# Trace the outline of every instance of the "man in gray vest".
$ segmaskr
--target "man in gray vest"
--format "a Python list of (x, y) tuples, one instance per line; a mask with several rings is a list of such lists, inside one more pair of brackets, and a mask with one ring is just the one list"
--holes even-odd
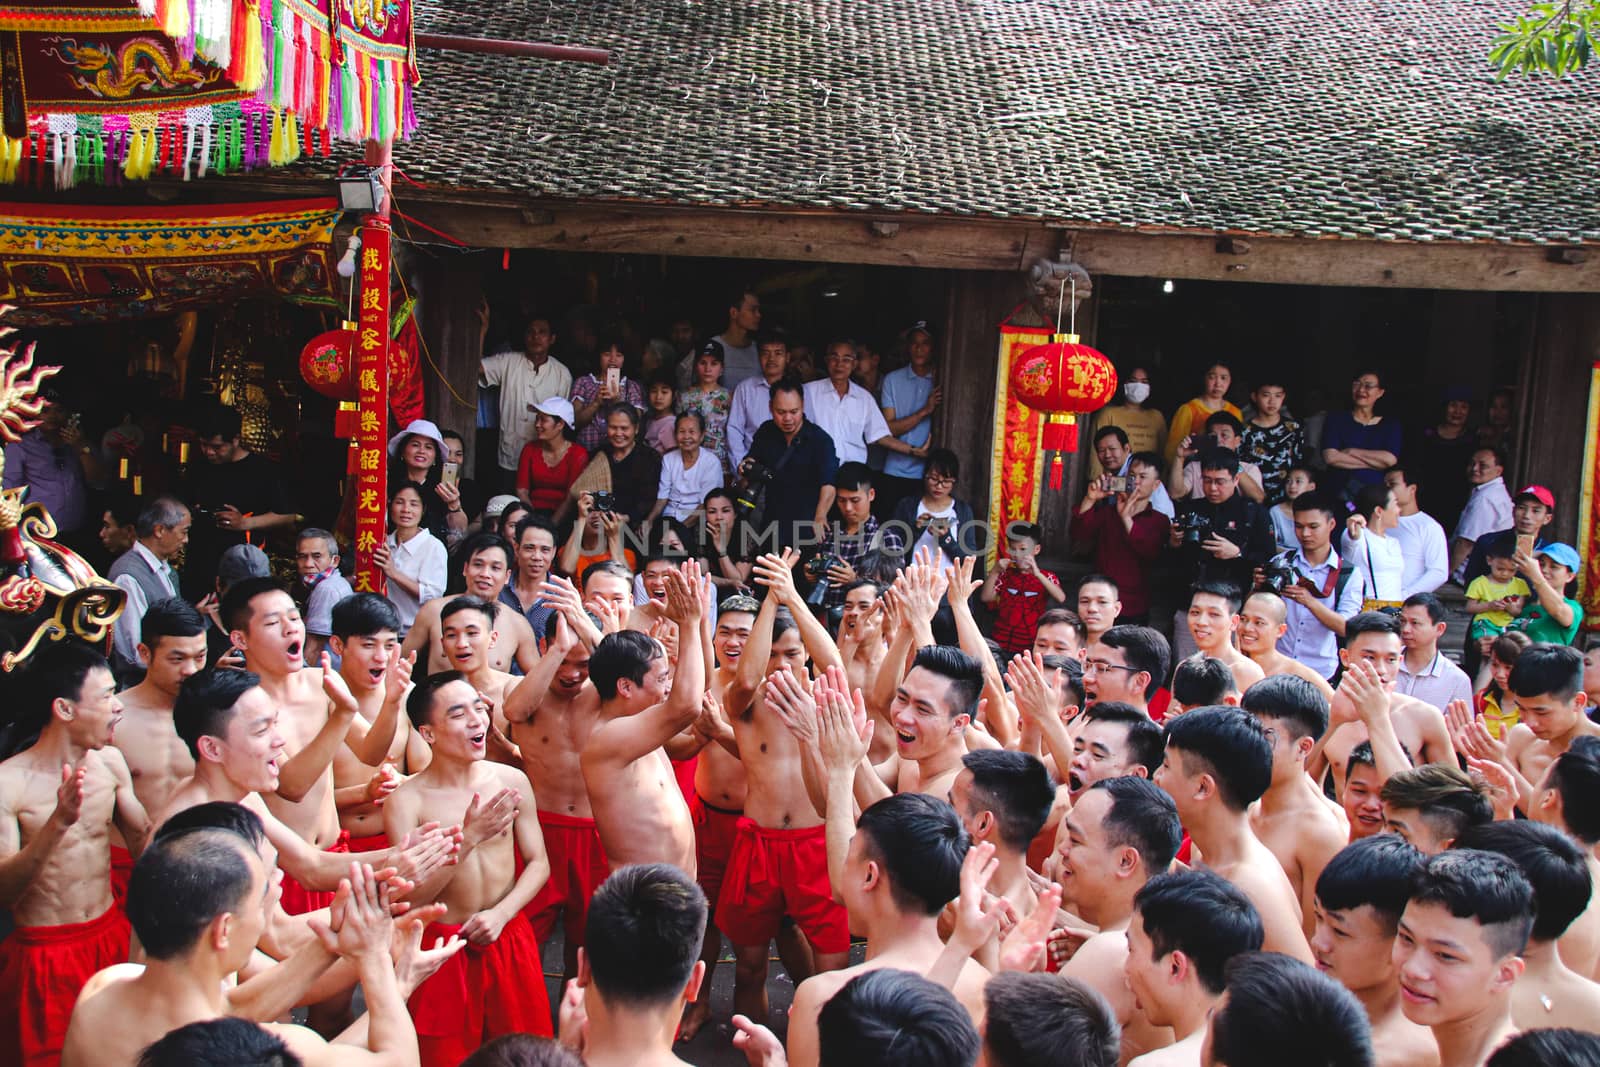
[(112, 665), (117, 678), (124, 686), (142, 679), (145, 667), (137, 652), (143, 616), (150, 603), (178, 595), (178, 578), (170, 562), (187, 544), (191, 522), (190, 510), (180, 501), (170, 496), (160, 496), (149, 502), (139, 514), (135, 524), (136, 540), (133, 546), (116, 559), (109, 570), (110, 580), (127, 592), (127, 605), (114, 628)]

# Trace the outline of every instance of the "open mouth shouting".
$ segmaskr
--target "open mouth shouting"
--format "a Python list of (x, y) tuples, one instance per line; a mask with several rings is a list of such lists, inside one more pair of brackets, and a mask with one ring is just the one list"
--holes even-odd
[(288, 643), (285, 649), (286, 658), (291, 668), (304, 667), (303, 640), (296, 638)]
[(467, 736), (470, 748), (475, 752), (486, 749), (487, 729)]

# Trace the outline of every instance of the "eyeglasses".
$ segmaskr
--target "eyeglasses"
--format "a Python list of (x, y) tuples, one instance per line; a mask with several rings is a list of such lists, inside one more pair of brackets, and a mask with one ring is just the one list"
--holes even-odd
[(928, 474), (926, 477), (927, 484), (931, 486), (936, 485), (953, 485), (956, 479), (951, 476)]
[(1121, 670), (1131, 674), (1136, 673), (1141, 669), (1123, 665), (1115, 664), (1104, 661), (1094, 660), (1084, 661), (1083, 668), (1086, 672), (1091, 669), (1096, 671)]

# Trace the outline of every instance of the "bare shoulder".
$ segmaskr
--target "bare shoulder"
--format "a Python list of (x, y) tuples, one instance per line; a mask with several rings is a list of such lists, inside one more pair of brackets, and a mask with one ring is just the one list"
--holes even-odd
[(1396, 693), (1390, 695), (1392, 713), (1401, 714), (1420, 725), (1430, 726), (1437, 724), (1442, 727), (1444, 723), (1444, 717), (1440, 708), (1408, 695)]
[(313, 1030), (296, 1024), (266, 1023), (260, 1025), (283, 1041), (293, 1053), (308, 1064), (322, 1062), (320, 1054), (329, 1048), (328, 1042)]
[(109, 745), (102, 749), (97, 750), (92, 753), (100, 765), (120, 782), (127, 783), (131, 781), (131, 774), (124, 755), (119, 748)]
[[(1531, 745), (1536, 739), (1530, 728), (1525, 723), (1517, 723), (1507, 735), (1505, 739), (1508, 756), (1514, 759)], [(0, 771), (4, 770), (4, 765), (0, 763)]]
[(82, 1005), (103, 992), (136, 979), (143, 973), (145, 968), (142, 964), (128, 963), (119, 963), (103, 969), (95, 973), (84, 985), (79, 994), (77, 1004)]
[(814, 975), (801, 982), (796, 988), (792, 1011), (804, 1010), (815, 1013), (845, 985), (865, 970), (858, 966)]
[(511, 788), (526, 800), (531, 796), (531, 787), (526, 773), (519, 769), (494, 761), (484, 761), (484, 765), (489, 769), (493, 781), (498, 788)]

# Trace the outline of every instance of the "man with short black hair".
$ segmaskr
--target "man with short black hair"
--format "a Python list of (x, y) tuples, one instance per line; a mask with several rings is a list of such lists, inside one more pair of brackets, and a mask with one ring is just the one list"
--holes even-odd
[(1170, 534), (1170, 546), (1179, 549), (1184, 572), (1193, 575), (1196, 581), (1212, 580), (1229, 582), (1241, 590), (1251, 587), (1253, 570), (1265, 564), (1275, 550), (1275, 540), (1269, 515), (1257, 504), (1239, 491), (1239, 460), (1236, 452), (1222, 448), (1209, 448), (1200, 453), (1200, 496), (1181, 503)]
[(1430, 1031), (1406, 1018), (1402, 1010), (1398, 969), (1393, 960), (1393, 945), (1414, 877), (1426, 859), (1414, 848), (1393, 834), (1381, 834), (1353, 842), (1331, 858), (1315, 882), (1314, 927), (1311, 944), (1318, 970), (1338, 980), (1362, 1004), (1370, 1025), (1377, 1067), (1431, 1067), (1438, 1063), (1437, 1046)]
[(731, 294), (726, 311), (726, 324), (722, 332), (710, 339), (721, 345), (724, 353), (723, 385), (732, 393), (744, 380), (758, 375), (760, 367), (756, 335), (761, 326), (763, 312), (759, 296), (751, 287), (743, 286)]
[(917, 973), (884, 967), (854, 976), (823, 1006), (818, 1019), (819, 1064), (823, 1067), (870, 1063), (884, 1067), (969, 1067), (979, 1052), (979, 1037), (972, 1017), (950, 991)]
[(542, 588), (555, 561), (559, 539), (555, 525), (542, 515), (530, 514), (518, 521), (514, 531), (515, 575), (501, 595), (503, 601), (515, 601), (514, 606), (526, 619), (536, 638), (543, 635), (555, 611), (550, 601), (544, 596)]
[(211, 583), (221, 555), (227, 548), (251, 542), (251, 536), (295, 524), (295, 510), (283, 487), (276, 463), (241, 444), (242, 418), (238, 409), (215, 403), (208, 406), (195, 426), (203, 462), (190, 463), (181, 497), (201, 520), (192, 525), (184, 563), (183, 594), (194, 601), (212, 592)]
[[(556, 337), (551, 319), (542, 313), (527, 317), (520, 335), (512, 343), (520, 342), (520, 350), (508, 347), (481, 359), (478, 384), (480, 389), (498, 388), (499, 396), (497, 461), (501, 479), (500, 489), (513, 490), (522, 448), (533, 439), (537, 405), (552, 398), (569, 396), (572, 388), (572, 377), (569, 369), (551, 354)], [(488, 332), (489, 312), (486, 302), (479, 310), (480, 338)]]
[(1393, 952), (1402, 991), (1402, 1008), (1408, 1019), (1431, 1029), (1438, 1044), (1441, 1067), (1481, 1067), (1495, 1049), (1518, 1030), (1511, 1017), (1514, 987), (1526, 968), (1521, 958), (1534, 922), (1533, 889), (1512, 861), (1498, 854), (1454, 848), (1430, 859), (1415, 875)]
[(1384, 782), (1380, 794), (1384, 805), (1386, 830), (1399, 836), (1427, 856), (1436, 855), (1451, 847), (1457, 837), (1468, 828), (1493, 821), (1494, 811), (1486, 785), (1457, 768), (1438, 764), (1428, 764), (1397, 772)]
[(1600, 726), (1587, 717), (1587, 697), (1583, 689), (1583, 657), (1572, 647), (1538, 644), (1523, 651), (1509, 677), (1508, 686), (1518, 705), (1520, 720), (1506, 737), (1502, 747), (1485, 743), (1480, 720), (1471, 727), (1467, 754), (1496, 759), (1516, 774), (1520, 801), (1527, 803), (1533, 796), (1533, 783), (1541, 781), (1550, 765), (1580, 737), (1600, 737)]
[(1251, 826), (1266, 847), (1276, 856), (1300, 901), (1303, 930), (1309, 938), (1315, 926), (1314, 905), (1315, 884), (1325, 864), (1349, 841), (1349, 826), (1338, 806), (1326, 798), (1305, 771), (1306, 760), (1319, 738), (1327, 731), (1328, 701), (1309, 682), (1291, 676), (1277, 676), (1252, 685), (1241, 697), (1241, 706), (1260, 720), (1270, 737), (1272, 752), (1271, 783), (1251, 812)]
[(1187, 615), (1187, 629), (1198, 652), (1222, 662), (1228, 666), (1233, 675), (1236, 689), (1242, 693), (1264, 676), (1260, 668), (1234, 647), (1233, 640), (1239, 622), (1240, 592), (1231, 585), (1212, 581), (1201, 581), (1193, 585)]
[(1120, 701), (1148, 713), (1148, 706), (1166, 677), (1170, 662), (1170, 649), (1164, 636), (1150, 627), (1118, 625), (1105, 632), (1098, 642), (1085, 650), (1083, 680), (1086, 703), (1091, 706), (1098, 701)]
[(1468, 560), (1480, 540), (1490, 534), (1503, 531), (1512, 526), (1513, 504), (1502, 476), (1506, 465), (1506, 457), (1502, 449), (1484, 446), (1472, 454), (1467, 473), (1472, 492), (1452, 534), (1449, 563), (1451, 578), (1464, 587), (1470, 580), (1466, 573)]
[[(1582, 846), (1593, 884), (1600, 885), (1600, 862), (1593, 853), (1600, 842), (1600, 738), (1578, 737), (1550, 766), (1526, 810), (1530, 818), (1559, 828)], [(1561, 959), (1580, 974), (1600, 982), (1600, 904), (1591, 899), (1591, 903), (1560, 940)]]
[(1353, 748), (1344, 766), (1344, 786), (1339, 792), (1339, 800), (1350, 827), (1350, 842), (1384, 833), (1386, 829), (1381, 793), (1384, 780), (1378, 773), (1371, 741), (1362, 741)]
[(1149, 881), (1171, 867), (1183, 834), (1172, 797), (1142, 777), (1119, 777), (1100, 780), (1085, 791), (1063, 821), (1054, 853), (1046, 865), (1062, 887), (1062, 905), (1097, 930), (1066, 960), (1055, 942), (1050, 948), (1063, 976), (1081, 981), (1107, 999), (1121, 1027), (1120, 1043), (1123, 1061), (1170, 1043), (1166, 1028), (1149, 1021), (1130, 989), (1124, 974), (1130, 948), (1128, 934), (1136, 896)]
[(1178, 812), (1204, 862), (1204, 867), (1235, 883), (1257, 907), (1266, 933), (1266, 947), (1309, 961), (1311, 956), (1302, 928), (1298, 897), (1274, 854), (1257, 838), (1250, 822), (1249, 807), (1270, 787), (1273, 767), (1272, 746), (1261, 723), (1252, 714), (1231, 706), (1193, 710), (1167, 723), (1167, 757), (1154, 776), (1154, 782), (1173, 796)]
[(135, 525), (137, 538), (132, 546), (113, 563), (106, 576), (127, 594), (125, 605), (113, 628), (112, 659), (114, 671), (124, 683), (131, 684), (139, 680), (148, 664), (141, 659), (138, 650), (141, 620), (150, 603), (176, 596), (179, 590), (179, 579), (170, 562), (181, 554), (188, 541), (191, 518), (188, 508), (180, 501), (170, 496), (160, 496), (146, 504), (140, 512)]
[(1128, 929), (1129, 948), (1124, 967), (1128, 983), (1150, 1023), (1173, 1028), (1174, 1044), (1133, 1059), (1130, 1067), (1198, 1067), (1208, 1019), (1225, 991), (1225, 967), (1237, 955), (1260, 950), (1264, 935), (1262, 922), (1250, 900), (1237, 887), (1210, 871), (1184, 870), (1156, 875), (1140, 889), (1133, 902), (1133, 916)]
[(1400, 613), (1400, 634), (1404, 651), (1395, 687), (1397, 693), (1416, 698), (1443, 711), (1453, 700), (1472, 702), (1473, 689), (1471, 678), (1438, 650), (1438, 641), (1446, 632), (1445, 607), (1433, 592), (1418, 592), (1407, 595)]
[[(788, 369), (789, 352), (786, 338), (780, 330), (762, 334), (758, 341), (759, 373), (751, 375), (736, 385), (728, 385), (731, 395), (729, 416), (726, 429), (729, 461), (732, 470), (737, 471), (748, 454), (753, 436), (759, 427), (770, 418), (770, 403), (771, 387), (785, 376)], [(719, 344), (713, 340), (708, 345)]]
[(1002, 972), (989, 980), (984, 989), (985, 1014), (982, 1029), (982, 1058), (987, 1067), (1116, 1067), (1120, 1058), (1120, 1029), (1105, 998), (1084, 982), (1055, 974), (1041, 973)]
[(1080, 581), (1076, 596), (1076, 612), (1085, 629), (1085, 644), (1097, 641), (1105, 632), (1118, 623), (1123, 613), (1123, 605), (1120, 599), (1120, 589), (1112, 579), (1102, 574), (1090, 574)]
[(1526, 968), (1513, 989), (1512, 1020), (1519, 1027), (1572, 1026), (1600, 1033), (1600, 984), (1573, 971), (1558, 952), (1558, 941), (1590, 904), (1593, 886), (1585, 851), (1558, 829), (1528, 820), (1505, 820), (1466, 828), (1457, 838), (1454, 847), (1498, 853), (1514, 861), (1533, 889), (1535, 917), (1528, 944), (1521, 954)]
[[(1055, 787), (1041, 760), (1030, 754), (1002, 749), (985, 749), (967, 753), (962, 759), (963, 767), (950, 788), (949, 800), (962, 819), (965, 830), (974, 843), (987, 842), (994, 847), (995, 868), (986, 885), (988, 892), (1008, 902), (1019, 916), (1029, 914), (1038, 898), (1031, 884), (1027, 862), (1028, 848), (1045, 824), (1055, 799)], [(994, 939), (979, 958), (998, 966), (998, 939)]]
[(1224, 973), (1227, 992), (1210, 1018), (1203, 1067), (1360, 1067), (1375, 1067), (1371, 1038), (1358, 1002), (1344, 988), (1300, 962), (1269, 951), (1236, 956)]
[(864, 462), (845, 462), (840, 464), (834, 478), (834, 506), (840, 518), (831, 525), (828, 537), (822, 549), (838, 559), (825, 574), (829, 583), (821, 605), (830, 611), (843, 607), (847, 588), (863, 578), (877, 580), (893, 574), (905, 565), (906, 547), (902, 533), (892, 526), (882, 527), (871, 511), (876, 496), (873, 472)]
[[(926, 321), (918, 320), (904, 334), (908, 364), (884, 376), (879, 398), (882, 413), (892, 433), (904, 444), (920, 449), (930, 443), (932, 430), (931, 417), (941, 402), (943, 393), (936, 383), (933, 335)], [(880, 486), (882, 514), (890, 514), (902, 498), (922, 492), (926, 460), (913, 455), (892, 454), (885, 457), (883, 472), (885, 484)]]
[(737, 473), (751, 488), (764, 478), (768, 481), (763, 521), (775, 526), (781, 547), (800, 547), (817, 544), (826, 530), (827, 517), (834, 501), (838, 459), (834, 443), (824, 430), (805, 416), (803, 387), (797, 379), (788, 376), (771, 385), (770, 418), (759, 426), (751, 439), (749, 452)]
[(1493, 555), (1509, 557), (1514, 554), (1518, 537), (1533, 538), (1535, 556), (1552, 542), (1546, 531), (1554, 520), (1556, 503), (1554, 493), (1544, 485), (1527, 485), (1512, 498), (1509, 525), (1483, 534), (1476, 541), (1465, 565), (1463, 586), (1488, 572), (1488, 559)]
[(1366, 589), (1360, 572), (1339, 557), (1331, 538), (1340, 521), (1329, 499), (1315, 493), (1305, 493), (1293, 500), (1294, 526), (1299, 548), (1278, 558), (1278, 562), (1290, 569), (1292, 578), (1280, 593), (1287, 606), (1287, 629), (1278, 641), (1278, 650), (1330, 680), (1338, 669), (1339, 638), (1345, 636), (1345, 619), (1359, 612)]
[(1166, 721), (1195, 708), (1227, 704), (1238, 706), (1241, 695), (1233, 673), (1225, 663), (1202, 652), (1198, 652), (1178, 662), (1173, 674), (1170, 699), (1162, 720)]
[(932, 644), (917, 651), (912, 666), (896, 689), (885, 716), (896, 737), (896, 747), (887, 760), (875, 765), (864, 763), (856, 782), (856, 800), (864, 807), (892, 793), (920, 792), (945, 799), (962, 769), (962, 760), (966, 753), (965, 732), (977, 714), (984, 676), (978, 662), (958, 649)]
[(1075, 741), (1075, 753), (1065, 779), (1074, 803), (1095, 783), (1108, 778), (1127, 776), (1149, 778), (1160, 765), (1164, 754), (1164, 736), (1160, 727), (1135, 706), (1121, 702), (1106, 701), (1095, 704), (1084, 713), (1086, 721)]
[[(457, 550), (466, 593), (492, 604), (505, 604), (512, 610), (496, 613), (488, 655), (488, 667), (506, 673), (514, 663), (525, 672), (531, 670), (538, 657), (538, 645), (532, 628), (515, 593), (507, 589), (516, 565), (516, 551), (509, 542), (494, 533), (480, 533), (467, 538)], [(451, 665), (443, 647), (440, 617), (443, 608), (458, 597), (460, 593), (448, 593), (422, 604), (404, 640), (403, 651), (426, 657), (426, 674), (450, 669)]]
[[(1075, 545), (1092, 547), (1095, 570), (1111, 576), (1126, 598), (1122, 608), (1132, 621), (1143, 622), (1150, 609), (1150, 572), (1169, 537), (1173, 506), (1160, 479), (1160, 459), (1152, 453), (1139, 453), (1123, 461), (1119, 471), (1088, 483), (1085, 496), (1074, 515), (1070, 532)], [(1104, 427), (1105, 441), (1114, 444), (1120, 427)], [(1101, 630), (1114, 624), (1115, 618), (1105, 623)]]
[(1074, 612), (1066, 608), (1051, 608), (1039, 616), (1031, 651), (1039, 655), (1059, 655), (1079, 658), (1087, 643), (1085, 623)]
[(1407, 597), (1423, 592), (1434, 592), (1449, 579), (1449, 549), (1444, 529), (1436, 519), (1421, 509), (1418, 500), (1419, 485), (1412, 472), (1398, 465), (1385, 473), (1384, 483), (1393, 494), (1401, 516), (1393, 534), (1401, 545), (1403, 562), (1402, 581), (1402, 594)]
[(862, 386), (850, 380), (857, 362), (856, 344), (844, 338), (828, 342), (825, 350), (826, 376), (804, 385), (804, 402), (810, 418), (833, 440), (840, 462), (867, 463), (869, 447), (876, 446), (888, 452), (919, 458), (927, 456), (928, 445), (912, 446), (893, 436), (875, 398)]

